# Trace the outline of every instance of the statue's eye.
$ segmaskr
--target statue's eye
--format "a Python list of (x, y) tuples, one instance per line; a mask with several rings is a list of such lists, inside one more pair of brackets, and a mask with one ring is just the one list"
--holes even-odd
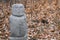
[(17, 8), (19, 7), (15, 7), (13, 8)]
[(23, 8), (21, 5), (20, 8)]

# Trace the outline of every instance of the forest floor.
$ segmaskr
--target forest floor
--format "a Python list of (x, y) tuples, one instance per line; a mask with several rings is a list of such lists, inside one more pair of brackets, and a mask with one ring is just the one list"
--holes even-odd
[[(27, 18), (28, 32), (28, 40), (60, 40), (60, 8), (58, 4), (57, 5), (57, 1), (52, 1), (52, 3), (50, 5), (48, 1), (40, 1), (36, 0), (38, 1), (34, 1), (30, 2), (32, 1), (27, 1), (27, 3), (26, 4), (22, 3), (25, 5), (25, 10)], [(5, 13), (5, 18), (6, 16), (5, 20), (6, 18), (5, 22), (6, 21), (5, 23), (8, 29), (9, 29), (9, 17), (11, 14), (11, 7), (9, 6), (7, 7), (6, 5), (2, 5), (4, 6), (3, 9), (3, 13)]]

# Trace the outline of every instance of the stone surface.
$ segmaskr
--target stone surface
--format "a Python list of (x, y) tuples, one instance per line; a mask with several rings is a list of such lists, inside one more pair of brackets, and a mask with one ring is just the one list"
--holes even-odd
[(8, 40), (27, 40), (27, 35), (23, 36), (25, 37), (10, 37), (10, 39)]
[(17, 16), (24, 15), (25, 14), (25, 10), (24, 5), (20, 4), (16, 4), (18, 5), (15, 4), (13, 5), (12, 6), (12, 14)]
[[(26, 21), (26, 16), (24, 12), (24, 6), (21, 4), (14, 4), (12, 7), (12, 15), (10, 17), (10, 29), (11, 33), (10, 37), (11, 35), (10, 40), (28, 40), (27, 39), (27, 27), (28, 29)], [(22, 39), (19, 38), (23, 37), (22, 38)], [(26, 36), (26, 37), (25, 38), (25, 36)], [(16, 38), (17, 36), (17, 39)]]

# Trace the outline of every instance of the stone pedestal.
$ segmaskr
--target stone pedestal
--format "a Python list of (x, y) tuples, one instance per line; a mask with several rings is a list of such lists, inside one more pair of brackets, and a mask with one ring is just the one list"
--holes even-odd
[(23, 36), (25, 37), (9, 37), (10, 39), (8, 40), (27, 40), (27, 36)]
[(14, 4), (12, 7), (12, 15), (10, 17), (10, 32), (11, 32), (10, 36), (10, 40), (27, 40), (27, 30), (28, 26), (27, 28), (26, 17), (25, 12), (24, 5), (20, 4)]

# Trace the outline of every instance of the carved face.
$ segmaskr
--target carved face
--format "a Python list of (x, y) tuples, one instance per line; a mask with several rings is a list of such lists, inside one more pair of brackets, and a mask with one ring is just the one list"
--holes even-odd
[(23, 15), (24, 11), (25, 10), (23, 5), (21, 4), (14, 4), (12, 7), (12, 13), (18, 15)]

